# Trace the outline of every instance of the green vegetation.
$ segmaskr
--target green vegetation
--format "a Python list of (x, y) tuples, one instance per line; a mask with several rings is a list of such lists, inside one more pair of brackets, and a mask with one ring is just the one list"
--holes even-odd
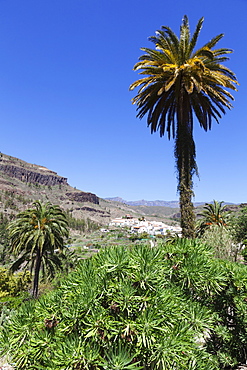
[(234, 236), (237, 242), (242, 243), (240, 242), (247, 243), (247, 207), (243, 207), (240, 211), (238, 217), (235, 217), (233, 221)]
[(214, 249), (216, 257), (236, 261), (239, 257), (240, 251), (245, 260), (247, 260), (247, 250), (246, 246), (247, 242), (247, 207), (241, 206), (237, 212), (232, 213), (227, 210), (227, 206), (220, 202), (214, 200), (212, 204), (205, 204), (201, 213), (198, 213), (199, 218), (197, 225), (197, 236)]
[[(18, 370), (136, 370), (228, 370), (247, 362), (246, 344), (247, 340), (247, 208), (242, 208), (238, 214), (228, 215), (222, 201), (205, 205), (200, 217), (197, 236), (195, 240), (195, 214), (192, 203), (193, 187), (193, 176), (198, 173), (193, 128), (194, 116), (205, 131), (210, 130), (213, 118), (218, 122), (226, 108), (231, 109), (233, 97), (227, 89), (236, 90), (237, 79), (234, 73), (223, 65), (232, 51), (225, 48), (213, 49), (224, 35), (219, 35), (194, 52), (203, 22), (202, 17), (197, 24), (194, 34), (190, 35), (189, 20), (185, 15), (178, 38), (169, 27), (163, 27), (149, 40), (155, 44), (155, 49), (142, 48), (145, 53), (134, 67), (143, 76), (129, 87), (140, 89), (132, 102), (137, 104), (138, 117), (143, 118), (147, 113), (147, 121), (152, 133), (158, 131), (162, 137), (166, 133), (175, 140), (174, 153), (176, 163), (183, 239), (170, 233), (153, 238), (148, 233), (132, 234), (128, 228), (99, 230), (101, 220), (106, 220), (112, 214), (110, 205), (102, 200), (105, 211), (98, 204), (93, 207), (82, 206), (68, 184), (47, 186), (37, 183), (25, 183), (19, 179), (7, 182), (9, 190), (3, 191), (0, 197), (1, 206), (0, 221), (0, 339), (0, 355), (12, 361)], [(151, 210), (149, 216), (172, 218), (172, 212), (156, 207)], [(32, 199), (42, 199), (33, 203), (33, 208), (26, 209), (31, 201), (23, 196), (27, 191)], [(145, 208), (138, 207), (139, 219), (144, 219)], [(123, 216), (127, 209), (125, 205), (117, 205)], [(79, 215), (86, 219), (76, 219), (71, 215)], [(88, 218), (94, 211), (94, 222)], [(41, 203), (49, 198), (51, 203)], [(60, 203), (64, 210), (53, 203)], [(69, 228), (73, 229), (69, 240)], [(25, 210), (15, 216), (19, 209)]]
[(130, 369), (171, 370), (178, 369), (203, 370), (226, 369), (246, 360), (245, 344), (247, 339), (246, 326), (247, 320), (246, 299), (247, 291), (247, 266), (214, 258), (212, 250), (201, 242), (190, 240), (178, 240), (173, 244), (162, 244), (154, 248), (141, 245), (132, 247), (110, 247), (102, 250), (91, 259), (83, 260), (77, 270), (60, 283), (60, 287), (36, 300), (27, 301), (5, 321), (0, 340), (3, 352), (11, 356), (18, 369), (37, 369), (60, 370), (89, 369), (93, 370), (114, 369), (119, 370)]
[(4, 192), (3, 190), (2, 196), (0, 199), (1, 203), (2, 201), (2, 206), (4, 207), (5, 211), (9, 210), (18, 211), (20, 205), (24, 205), (31, 204), (32, 202), (30, 199), (26, 198), (22, 195), (20, 194), (16, 194), (14, 191), (6, 190)]
[[(114, 228), (99, 230), (97, 224), (92, 222), (92, 233), (84, 233), (82, 228), (91, 224), (86, 221), (76, 223), (75, 219), (67, 217), (58, 206), (36, 202), (33, 208), (20, 213), (15, 220), (10, 222), (2, 213), (0, 233), (2, 261), (6, 265), (0, 268), (0, 353), (16, 365), (17, 369), (77, 370), (81, 369), (94, 370), (169, 370), (178, 369), (201, 370), (234, 369), (237, 364), (246, 362), (247, 322), (247, 267), (244, 263), (247, 234), (247, 208), (242, 208), (230, 217), (221, 201), (205, 205), (200, 217), (200, 224), (208, 224), (199, 235), (201, 239), (183, 239), (169, 235), (160, 235), (151, 238), (147, 233), (134, 234), (127, 228)], [(38, 299), (32, 299), (30, 293), (37, 297), (37, 272), (32, 275), (26, 268), (30, 262), (31, 272), (35, 271), (39, 248), (43, 254), (43, 266), (40, 270), (42, 279), (38, 283), (40, 293)], [(77, 226), (78, 235), (74, 233), (68, 241), (70, 248), (65, 248), (63, 253), (54, 253), (54, 248), (63, 249), (69, 225)], [(10, 274), (9, 267), (19, 269), (18, 273)], [(45, 280), (45, 276), (51, 277), (53, 281)], [(18, 257), (10, 253), (17, 251)], [(62, 229), (58, 226), (62, 219)]]
[(187, 16), (185, 16), (180, 29), (180, 39), (169, 27), (163, 26), (161, 30), (156, 31), (156, 35), (148, 39), (155, 44), (155, 50), (148, 48), (141, 48), (146, 53), (140, 57), (138, 63), (134, 66), (134, 70), (139, 71), (143, 77), (132, 84), (129, 89), (139, 88), (138, 94), (131, 100), (137, 104), (138, 117), (142, 118), (147, 114), (147, 122), (151, 129), (151, 133), (159, 131), (161, 137), (167, 132), (168, 138), (172, 137), (176, 140), (174, 152), (178, 176), (178, 189), (180, 197), (181, 224), (183, 236), (193, 238), (195, 234), (195, 218), (191, 199), (193, 194), (193, 176), (197, 171), (195, 143), (193, 137), (193, 115), (195, 115), (201, 127), (206, 131), (211, 129), (212, 119), (218, 120), (225, 111), (225, 107), (230, 109), (232, 105), (230, 101), (234, 98), (225, 88), (235, 90), (237, 82), (235, 74), (221, 63), (229, 59), (225, 56), (233, 51), (225, 48), (213, 49), (223, 36), (223, 33), (217, 36), (196, 51), (194, 51), (203, 23), (202, 17), (197, 24), (194, 34), (190, 37), (190, 30)]
[(2, 213), (0, 213), (0, 263), (4, 263), (5, 264), (7, 263), (9, 258), (8, 247), (8, 236), (7, 232), (8, 218)]
[(242, 251), (241, 251), (244, 258), (245, 262), (247, 262), (247, 208), (245, 205), (240, 211), (238, 217), (234, 217), (232, 222), (233, 234), (234, 240), (242, 247)]
[(212, 204), (208, 203), (207, 202), (203, 208), (203, 212), (198, 214), (198, 216), (202, 218), (198, 221), (198, 228), (197, 232), (200, 236), (201, 235), (205, 232), (205, 230), (209, 228), (213, 225), (222, 226), (227, 226), (228, 222), (230, 218), (230, 213), (226, 211), (226, 205), (223, 205), (223, 201), (219, 202), (214, 200)]
[(26, 291), (29, 285), (30, 281), (30, 273), (29, 271), (21, 272), (14, 274), (10, 274), (8, 269), (1, 267), (0, 268), (0, 301), (2, 297), (7, 297), (18, 296), (20, 292), (22, 292)]
[(238, 249), (236, 245), (232, 234), (232, 230), (230, 227), (226, 227), (221, 225), (214, 224), (209, 227), (205, 229), (203, 234), (200, 239), (207, 245), (211, 247), (214, 252), (215, 257), (230, 260), (230, 261), (237, 260), (238, 253)]
[(96, 230), (99, 229), (100, 225), (98, 223), (91, 220), (89, 218), (85, 219), (79, 219), (75, 218), (70, 215), (70, 211), (68, 209), (67, 214), (67, 216), (68, 226), (74, 230), (77, 230), (81, 232), (91, 232)]
[(32, 293), (35, 298), (38, 294), (38, 290), (40, 270), (42, 270), (43, 275), (49, 275), (53, 276), (56, 268), (61, 266), (61, 261), (58, 256), (54, 252), (57, 248), (61, 254), (64, 248), (64, 238), (68, 236), (68, 225), (65, 214), (62, 211), (58, 206), (54, 206), (49, 203), (43, 204), (38, 201), (33, 204), (34, 208), (22, 212), (17, 215), (16, 219), (11, 222), (8, 226), (11, 248), (11, 252), (18, 256), (18, 258), (12, 265), (10, 270), (14, 271), (18, 270), (24, 264), (25, 267), (29, 266), (34, 271), (33, 284), (33, 289)]

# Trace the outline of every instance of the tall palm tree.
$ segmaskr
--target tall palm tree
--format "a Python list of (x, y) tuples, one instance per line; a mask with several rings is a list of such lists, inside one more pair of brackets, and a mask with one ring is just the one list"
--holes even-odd
[(68, 225), (66, 217), (62, 210), (57, 206), (55, 206), (50, 203), (42, 204), (39, 200), (33, 203), (34, 207), (18, 214), (16, 219), (11, 222), (8, 227), (11, 247), (11, 252), (18, 255), (18, 259), (13, 263), (11, 270), (17, 270), (23, 263), (24, 267), (30, 265), (31, 271), (34, 270), (33, 287), (33, 296), (37, 297), (38, 293), (39, 279), (40, 271), (48, 271), (53, 274), (55, 266), (61, 266), (61, 260), (54, 254), (54, 250), (57, 249), (62, 253), (64, 246), (64, 238), (68, 236)]
[(138, 94), (132, 99), (133, 104), (137, 104), (137, 117), (142, 118), (147, 114), (147, 122), (151, 129), (151, 133), (159, 131), (161, 137), (167, 132), (169, 138), (175, 139), (174, 153), (176, 163), (178, 183), (178, 189), (180, 198), (181, 222), (183, 237), (194, 237), (195, 221), (192, 199), (193, 193), (193, 175), (198, 173), (197, 169), (195, 143), (193, 137), (193, 122), (195, 116), (201, 127), (206, 131), (211, 129), (212, 119), (218, 120), (225, 111), (225, 107), (229, 109), (233, 107), (230, 101), (234, 98), (225, 88), (236, 90), (237, 79), (234, 73), (222, 64), (230, 58), (225, 56), (233, 51), (225, 48), (213, 49), (224, 35), (220, 34), (200, 48), (194, 51), (203, 22), (203, 17), (198, 21), (194, 34), (190, 37), (190, 30), (187, 16), (184, 16), (180, 30), (180, 38), (168, 26), (162, 26), (160, 30), (156, 31), (156, 35), (148, 39), (155, 44), (155, 49), (141, 48), (145, 53), (134, 66), (135, 71), (141, 70), (140, 74), (146, 76), (131, 84), (130, 89), (139, 88)]

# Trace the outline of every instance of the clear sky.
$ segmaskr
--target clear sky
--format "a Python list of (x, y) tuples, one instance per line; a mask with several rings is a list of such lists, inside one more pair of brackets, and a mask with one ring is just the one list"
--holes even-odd
[(133, 67), (142, 53), (140, 47), (154, 47), (148, 40), (162, 25), (168, 25), (178, 34), (183, 14), (188, 15), (192, 33), (199, 18), (206, 17), (200, 36), (198, 47), (220, 33), (226, 34), (217, 46), (234, 49), (227, 66), (235, 72), (240, 83), (239, 91), (235, 93), (234, 108), (222, 118), (220, 124), (214, 123), (211, 131), (205, 133), (195, 121), (195, 137), (200, 180), (194, 179), (195, 201), (210, 201), (214, 199), (238, 203), (247, 201), (247, 144), (246, 105), (247, 82), (246, 65), (247, 56), (246, 37), (247, 0), (209, 0), (205, 1), (185, 0), (164, 1), (159, 0), (0, 0), (0, 108), (1, 140), (0, 151), (32, 163), (43, 165), (68, 179), (69, 184), (81, 190), (95, 193), (100, 197), (119, 196), (127, 200), (174, 200), (178, 198), (173, 145), (166, 137), (160, 138), (158, 133), (151, 135), (145, 119), (136, 119), (136, 108), (130, 103), (137, 90), (129, 93), (129, 85), (138, 78), (137, 72), (133, 72)]

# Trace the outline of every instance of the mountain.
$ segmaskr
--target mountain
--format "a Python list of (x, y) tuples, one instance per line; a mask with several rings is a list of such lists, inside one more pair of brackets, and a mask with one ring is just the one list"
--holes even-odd
[[(165, 201), (161, 200), (149, 201), (145, 200), (129, 201), (125, 200), (120, 197), (113, 197), (109, 198), (104, 198), (111, 201), (123, 203), (132, 206), (150, 206), (154, 207), (159, 206), (157, 207), (162, 207), (179, 208), (179, 201)], [(205, 203), (205, 202), (195, 202), (194, 205), (195, 207), (206, 204)]]
[(170, 220), (170, 215), (175, 212), (171, 209), (165, 209), (165, 207), (157, 207), (160, 209), (155, 209), (155, 207), (136, 207), (120, 202), (103, 199), (92, 193), (82, 191), (70, 186), (67, 178), (59, 175), (55, 172), (41, 165), (32, 164), (6, 154), (0, 153), (0, 215), (4, 215), (11, 219), (17, 213), (31, 207), (35, 200), (40, 200), (43, 202), (50, 202), (58, 205), (71, 216), (76, 219), (89, 219), (102, 225), (107, 225), (111, 219), (129, 214), (135, 217), (145, 216), (147, 218), (153, 219), (158, 216), (160, 220)]
[[(127, 201), (119, 197), (101, 199), (95, 194), (83, 191), (70, 186), (67, 178), (59, 175), (55, 172), (41, 165), (32, 164), (6, 154), (0, 153), (0, 216), (4, 215), (11, 219), (16, 214), (21, 211), (31, 207), (35, 200), (39, 200), (59, 205), (62, 209), (75, 219), (89, 219), (102, 225), (108, 225), (111, 219), (124, 216), (128, 214), (134, 217), (144, 217), (148, 220), (158, 220), (163, 221), (168, 224), (176, 222), (179, 217), (179, 206), (178, 201), (164, 201), (160, 200), (152, 201), (143, 200), (137, 201)], [(205, 203), (195, 203), (195, 206), (202, 205)]]
[(67, 181), (67, 178), (60, 176), (55, 172), (43, 166), (29, 163), (17, 158), (1, 153), (0, 154), (0, 212), (10, 217), (15, 214), (30, 207), (35, 200), (40, 200), (44, 202), (50, 201), (53, 204), (57, 204), (72, 216), (79, 219), (88, 217), (93, 220), (104, 224), (110, 220), (110, 212), (100, 205), (100, 200), (95, 194), (78, 190), (70, 186)]

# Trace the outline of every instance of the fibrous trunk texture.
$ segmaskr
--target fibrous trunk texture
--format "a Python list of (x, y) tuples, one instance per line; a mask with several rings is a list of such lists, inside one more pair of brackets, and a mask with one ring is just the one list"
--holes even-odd
[(193, 121), (191, 108), (190, 107), (189, 96), (182, 85), (180, 91), (177, 108), (177, 128), (175, 142), (175, 151), (174, 149), (178, 178), (178, 188), (180, 199), (181, 225), (182, 229), (182, 236), (188, 238), (193, 238), (195, 235), (195, 220), (194, 207), (192, 202), (193, 190), (193, 183), (192, 178), (195, 172), (197, 174), (197, 167), (195, 159), (196, 155), (195, 148), (195, 144), (193, 138)]

